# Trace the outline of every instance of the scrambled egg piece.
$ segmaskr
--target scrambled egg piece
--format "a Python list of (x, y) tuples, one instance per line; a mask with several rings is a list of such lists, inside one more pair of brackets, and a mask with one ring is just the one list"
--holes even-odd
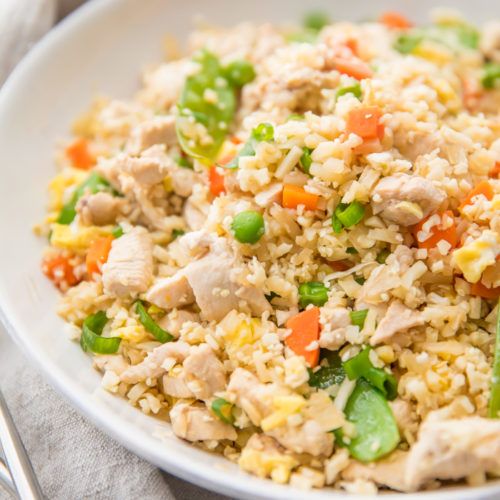
[(261, 421), (261, 429), (265, 432), (281, 426), (285, 424), (288, 417), (298, 412), (306, 405), (306, 401), (302, 396), (296, 395), (292, 395), (288, 396), (276, 396), (273, 400), (273, 406), (276, 410)]
[(70, 225), (58, 224), (56, 223), (52, 225), (52, 232), (50, 241), (53, 246), (58, 248), (70, 250), (77, 252), (84, 252), (90, 245), (93, 241), (99, 237), (111, 234), (112, 226), (99, 226), (76, 227)]
[(287, 482), (289, 478), (292, 469), (300, 463), (292, 456), (271, 451), (261, 450), (246, 447), (242, 451), (238, 464), (242, 469), (255, 474), (260, 477), (271, 477), (273, 481), (283, 484)]
[(68, 168), (54, 177), (50, 182), (48, 186), (49, 200), (49, 211), (59, 211), (63, 208), (65, 192), (68, 188), (82, 183), (88, 177), (88, 172), (76, 169)]
[(436, 64), (444, 64), (448, 63), (452, 61), (454, 56), (452, 52), (446, 47), (442, 45), (431, 40), (423, 40), (414, 50), (413, 48), (412, 54), (428, 60)]
[[(225, 339), (227, 343), (229, 343), (232, 348), (238, 348), (248, 344), (252, 344), (262, 336), (262, 329), (261, 320), (254, 318), (240, 320), (242, 319), (238, 317), (236, 324), (232, 324), (235, 318), (228, 315), (223, 321), (226, 323), (231, 324), (231, 328), (225, 328)], [(241, 316), (236, 313), (235, 314), (235, 316)]]
[(479, 281), (484, 270), (489, 266), (495, 263), (496, 259), (500, 252), (500, 236), (493, 231), (489, 230), (485, 230), (480, 237), (473, 241), (456, 250), (453, 254), (454, 261), (456, 265), (462, 272), (466, 280), (471, 283), (475, 283)]

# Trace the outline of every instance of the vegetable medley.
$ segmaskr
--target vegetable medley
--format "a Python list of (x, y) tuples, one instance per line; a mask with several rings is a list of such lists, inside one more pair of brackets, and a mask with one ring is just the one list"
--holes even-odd
[(155, 417), (170, 421), (176, 436), (222, 454), (248, 472), (302, 488), (331, 486), (355, 493), (373, 493), (379, 488), (410, 492), (457, 480), (477, 485), (500, 472), (500, 94), (500, 21), (490, 21), (479, 30), (453, 11), (438, 10), (430, 25), (417, 27), (401, 13), (385, 12), (375, 21), (356, 23), (333, 21), (323, 13), (307, 14), (302, 27), (243, 24), (230, 29), (206, 28), (190, 35), (189, 51), (145, 71), (140, 91), (130, 100), (100, 98), (73, 124), (74, 137), (58, 155), (59, 171), (49, 184), (49, 215), (36, 230), (49, 239), (41, 269), (62, 293), (58, 312), (68, 323), (69, 332), (103, 375), (102, 386)]

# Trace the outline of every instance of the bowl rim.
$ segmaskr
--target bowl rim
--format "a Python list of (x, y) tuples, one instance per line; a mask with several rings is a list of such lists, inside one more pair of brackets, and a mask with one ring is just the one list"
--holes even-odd
[[(35, 348), (28, 340), (28, 336), (20, 333), (16, 327), (15, 313), (8, 311), (2, 299), (2, 290), (0, 287), (0, 321), (11, 338), (27, 358), (35, 363), (46, 380), (75, 409), (95, 426), (132, 452), (158, 467), (186, 481), (219, 493), (240, 498), (273, 498), (304, 499), (304, 492), (247, 474), (239, 478), (235, 485), (234, 476), (229, 472), (199, 463), (194, 466), (189, 458), (158, 453), (140, 438), (134, 431), (134, 425), (116, 414), (111, 408), (95, 407), (90, 396), (82, 392), (77, 383), (53, 361)], [(14, 69), (0, 90), (0, 121), (11, 95), (15, 93), (19, 83), (23, 82), (31, 67), (39, 57), (51, 52), (52, 48), (82, 24), (105, 14), (113, 15), (113, 9), (120, 9), (121, 0), (89, 0), (60, 22), (36, 44)], [(449, 500), (467, 497), (471, 499), (485, 498), (500, 492), (500, 484), (495, 481), (476, 487), (460, 486), (450, 489), (412, 493), (390, 493), (390, 498), (403, 499)], [(307, 497), (316, 498), (366, 498), (329, 488), (307, 492)], [(120, 426), (113, 425), (113, 418), (120, 418)]]

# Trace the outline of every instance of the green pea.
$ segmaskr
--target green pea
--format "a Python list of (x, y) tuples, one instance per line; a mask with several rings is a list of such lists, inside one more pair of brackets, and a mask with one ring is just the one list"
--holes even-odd
[(299, 286), (299, 305), (303, 308), (310, 304), (321, 307), (327, 302), (328, 298), (328, 288), (324, 284), (320, 282), (315, 282), (313, 281), (311, 282), (304, 283)]
[(261, 238), (265, 231), (265, 228), (263, 216), (259, 213), (253, 210), (249, 210), (238, 213), (234, 218), (231, 227), (235, 237), (240, 242), (254, 244)]
[(306, 14), (304, 18), (304, 22), (303, 23), (305, 28), (315, 31), (320, 31), (322, 28), (330, 23), (330, 19), (328, 14), (324, 12), (320, 11), (313, 11)]
[(231, 62), (225, 69), (226, 76), (231, 83), (236, 86), (240, 87), (250, 82), (255, 78), (256, 74), (253, 66), (249, 62), (242, 60)]

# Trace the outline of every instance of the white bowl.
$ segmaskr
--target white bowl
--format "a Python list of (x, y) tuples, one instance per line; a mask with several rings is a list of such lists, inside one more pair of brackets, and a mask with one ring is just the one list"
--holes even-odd
[[(405, 11), (415, 20), (424, 21), (429, 8), (436, 4), (431, 1), (348, 1), (336, 2), (291, 0), (281, 1), (250, 0), (236, 3), (230, 0), (163, 1), (159, 0), (94, 0), (76, 12), (43, 39), (18, 67), (2, 90), (0, 97), (0, 317), (12, 337), (55, 387), (97, 426), (134, 452), (167, 471), (204, 487), (236, 497), (303, 499), (305, 493), (248, 475), (223, 458), (202, 451), (174, 437), (168, 425), (145, 415), (122, 400), (100, 389), (100, 377), (91, 367), (91, 362), (77, 344), (69, 341), (63, 332), (63, 323), (55, 314), (57, 293), (40, 271), (40, 253), (44, 243), (31, 234), (32, 225), (43, 218), (46, 199), (46, 185), (53, 173), (53, 145), (57, 138), (67, 135), (72, 119), (86, 108), (96, 93), (126, 98), (137, 88), (139, 71), (146, 64), (160, 59), (163, 36), (168, 32), (182, 39), (191, 27), (193, 18), (201, 12), (211, 21), (227, 25), (242, 20), (268, 20), (280, 22), (299, 19), (304, 10), (322, 6), (336, 18), (359, 19), (373, 17), (388, 6)], [(500, 485), (491, 483), (479, 488), (456, 488), (444, 491), (393, 497), (439, 499), (456, 498), (480, 499), (500, 497)], [(500, 15), (500, 3), (488, 0), (464, 1), (449, 0), (438, 3), (461, 7), (472, 20), (481, 21)], [(330, 490), (307, 492), (309, 498), (338, 498), (346, 495)], [(161, 432), (164, 440), (153, 436)]]

